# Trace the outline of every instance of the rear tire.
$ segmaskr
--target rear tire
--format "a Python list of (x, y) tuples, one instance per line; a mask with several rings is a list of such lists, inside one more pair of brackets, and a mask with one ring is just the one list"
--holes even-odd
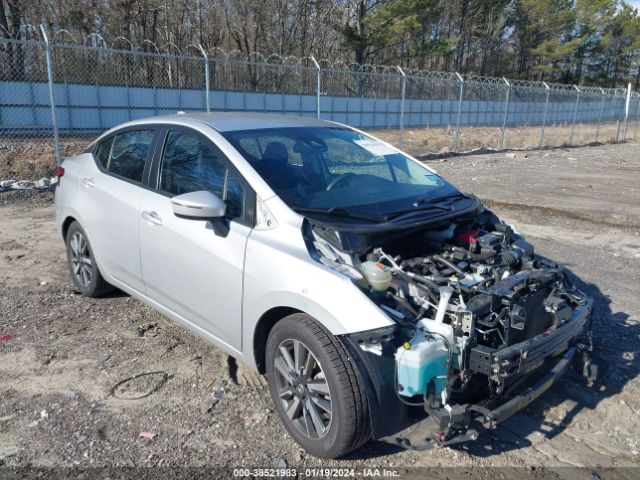
[(350, 359), (341, 341), (330, 333), (307, 314), (297, 313), (284, 318), (275, 325), (269, 335), (266, 348), (266, 368), (270, 391), (275, 407), (290, 435), (307, 451), (318, 457), (335, 458), (342, 456), (364, 444), (371, 436), (368, 402), (360, 373)]
[(100, 297), (112, 292), (115, 288), (104, 280), (98, 268), (92, 248), (84, 231), (78, 222), (74, 221), (69, 227), (65, 238), (67, 258), (70, 271), (73, 282), (77, 290), (84, 295), (90, 297)]

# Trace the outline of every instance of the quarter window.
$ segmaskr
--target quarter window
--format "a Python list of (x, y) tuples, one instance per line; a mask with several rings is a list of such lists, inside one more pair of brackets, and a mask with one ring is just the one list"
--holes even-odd
[(95, 154), (95, 158), (102, 168), (106, 169), (108, 164), (109, 157), (114, 137), (110, 137), (100, 143), (97, 148)]
[(169, 131), (163, 153), (159, 177), (159, 190), (174, 195), (178, 195), (203, 190), (211, 191), (220, 197), (227, 204), (227, 216), (234, 218), (243, 217), (246, 191), (244, 186), (235, 173), (228, 169), (220, 151), (210, 142), (202, 141), (198, 136), (179, 131)]
[(129, 131), (116, 135), (113, 139), (110, 146), (110, 153), (106, 165), (103, 162), (106, 157), (106, 153), (102, 151), (103, 145), (106, 150), (109, 141), (106, 141), (101, 144), (96, 154), (97, 159), (106, 169), (110, 173), (138, 182), (142, 181), (143, 174), (146, 161), (153, 138), (154, 134), (154, 130), (139, 130), (137, 131)]

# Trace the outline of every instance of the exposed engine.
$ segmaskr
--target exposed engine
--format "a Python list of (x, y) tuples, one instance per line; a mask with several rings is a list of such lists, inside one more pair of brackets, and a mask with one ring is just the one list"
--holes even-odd
[(410, 233), (383, 244), (370, 246), (363, 251), (346, 253), (328, 236), (314, 231), (313, 244), (322, 262), (345, 273), (398, 324), (399, 337), (395, 351), (397, 391), (399, 395), (426, 403), (436, 401), (444, 406), (455, 396), (476, 399), (502, 393), (518, 380), (511, 362), (503, 362), (500, 368), (495, 368), (495, 354), (557, 327), (570, 320), (575, 308), (584, 302), (583, 296), (568, 281), (562, 268), (554, 263), (534, 257), (534, 247), (485, 209), (482, 215)]

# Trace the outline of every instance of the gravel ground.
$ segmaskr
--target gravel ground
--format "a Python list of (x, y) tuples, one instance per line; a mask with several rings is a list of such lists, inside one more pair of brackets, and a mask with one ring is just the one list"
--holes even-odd
[[(525, 467), (508, 473), (526, 478), (557, 478), (571, 475), (561, 467), (640, 467), (640, 303), (637, 286), (640, 281), (640, 148), (636, 145), (610, 145), (598, 147), (465, 156), (427, 162), (464, 190), (474, 192), (536, 245), (539, 254), (564, 262), (595, 301), (594, 329), (597, 350), (612, 366), (603, 391), (589, 389), (568, 378), (494, 431), (484, 433), (476, 443), (415, 453), (372, 442), (340, 461), (323, 461), (305, 453), (289, 438), (275, 413), (264, 381), (211, 346), (123, 293), (100, 299), (87, 299), (75, 293), (67, 273), (62, 240), (56, 232), (51, 192), (13, 191), (0, 194), (0, 465), (11, 467), (198, 467), (335, 467), (368, 468), (461, 467), (448, 473), (430, 472), (442, 478), (506, 477), (505, 467)], [(640, 469), (610, 472), (608, 478), (638, 478)]]

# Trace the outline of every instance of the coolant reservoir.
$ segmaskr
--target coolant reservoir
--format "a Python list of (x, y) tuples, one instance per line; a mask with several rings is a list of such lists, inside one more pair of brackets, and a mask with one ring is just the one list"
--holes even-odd
[(409, 398), (416, 395), (425, 396), (429, 382), (433, 380), (435, 385), (435, 393), (438, 398), (447, 383), (447, 365), (449, 354), (444, 341), (440, 337), (431, 335), (419, 329), (411, 341), (409, 350), (402, 346), (396, 351), (397, 382), (399, 393)]
[(392, 278), (392, 274), (389, 268), (381, 263), (370, 261), (366, 261), (361, 264), (361, 270), (371, 289), (377, 292), (384, 292), (389, 288)]

